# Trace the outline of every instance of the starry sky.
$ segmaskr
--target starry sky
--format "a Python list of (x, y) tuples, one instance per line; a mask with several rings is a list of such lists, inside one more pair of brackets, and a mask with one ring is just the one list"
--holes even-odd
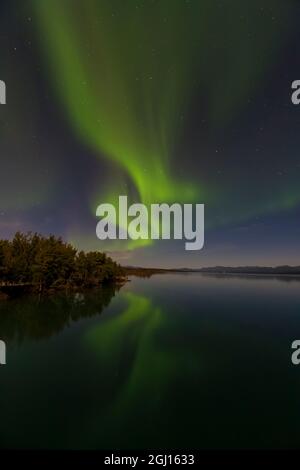
[[(291, 104), (291, 82), (300, 78), (300, 32), (298, 24), (300, 6), (297, 0), (106, 0), (1, 0), (0, 5), (0, 78), (7, 84), (7, 105), (0, 107), (0, 237), (9, 238), (18, 230), (60, 235), (81, 249), (106, 251), (124, 265), (175, 267), (196, 267), (218, 265), (265, 265), (300, 264), (300, 107)], [(205, 247), (200, 252), (185, 252), (183, 241), (163, 241), (148, 243), (102, 242), (96, 238), (96, 207), (103, 202), (116, 202), (119, 195), (128, 195), (130, 202), (205, 203)]]

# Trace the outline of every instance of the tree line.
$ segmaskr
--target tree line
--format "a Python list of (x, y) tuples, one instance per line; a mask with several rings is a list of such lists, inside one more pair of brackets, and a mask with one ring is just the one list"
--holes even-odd
[(39, 291), (72, 287), (93, 287), (109, 281), (113, 282), (121, 278), (124, 274), (123, 269), (109, 257), (105, 254), (97, 251), (87, 253), (75, 249), (72, 245), (53, 235), (46, 237), (36, 233), (30, 233), (24, 234), (17, 232), (12, 240), (0, 240), (0, 283), (15, 284), (33, 284)]

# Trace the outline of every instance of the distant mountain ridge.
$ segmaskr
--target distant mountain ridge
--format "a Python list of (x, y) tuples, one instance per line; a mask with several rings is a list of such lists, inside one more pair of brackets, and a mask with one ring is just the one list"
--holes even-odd
[(276, 275), (300, 275), (300, 266), (281, 265), (283, 266), (272, 267), (256, 266), (241, 266), (237, 267), (223, 266), (206, 267), (198, 268), (145, 268), (141, 267), (129, 266), (124, 267), (124, 268), (128, 274), (133, 274), (143, 272), (146, 274), (149, 273), (150, 275), (155, 274), (171, 272), (195, 272), (200, 273), (223, 274), (247, 274)]
[(228, 274), (277, 274), (287, 274), (300, 275), (300, 266), (294, 266), (284, 265), (282, 266), (273, 267), (255, 266), (245, 266), (233, 267), (225, 266), (205, 267), (201, 268), (191, 269), (183, 268), (178, 271), (201, 272), (209, 273)]

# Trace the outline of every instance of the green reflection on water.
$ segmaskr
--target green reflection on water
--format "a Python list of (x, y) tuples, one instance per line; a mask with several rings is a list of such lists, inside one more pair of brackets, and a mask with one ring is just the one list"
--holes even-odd
[(298, 281), (257, 278), (212, 277), (197, 275), (156, 276), (147, 280), (133, 279), (114, 298), (115, 288), (109, 288), (69, 296), (61, 295), (39, 301), (33, 297), (0, 304), (0, 337), (7, 340), (7, 366), (0, 369), (0, 447), (51, 448), (154, 449), (276, 447), (300, 446), (297, 430), (299, 371), (290, 362), (290, 344), (300, 331), (300, 294)]
[[(121, 295), (127, 304), (124, 311), (115, 316), (107, 317), (105, 321), (89, 329), (84, 337), (84, 342), (97, 358), (101, 375), (107, 369), (104, 377), (116, 374), (120, 379), (117, 385), (117, 390), (101, 418), (102, 425), (110, 429), (126, 429), (126, 423), (131, 422), (133, 426), (138, 425), (144, 420), (147, 433), (155, 435), (157, 424), (157, 419), (162, 411), (167, 415), (173, 412), (174, 387), (182, 380), (184, 370), (187, 377), (199, 372), (201, 363), (200, 356), (195, 356), (195, 348), (178, 344), (178, 320), (165, 312), (161, 306), (157, 306), (147, 297), (130, 292)], [(95, 432), (99, 425), (99, 416), (96, 416), (92, 428)], [(173, 332), (175, 341), (165, 341)], [(176, 414), (175, 409), (172, 421), (176, 420)]]

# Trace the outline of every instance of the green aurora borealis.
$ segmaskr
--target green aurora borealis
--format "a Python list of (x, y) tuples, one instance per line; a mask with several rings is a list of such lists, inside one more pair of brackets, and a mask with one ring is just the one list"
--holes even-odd
[[(97, 205), (106, 202), (116, 203), (119, 195), (128, 195), (130, 201), (148, 204), (157, 202), (204, 203), (206, 207), (206, 240), (210, 240), (210, 231), (218, 234), (218, 245), (227, 245), (230, 230), (238, 226), (250, 227), (297, 209), (300, 198), (298, 171), (297, 111), (290, 106), (290, 82), (297, 78), (297, 71), (285, 73), (285, 60), (289, 65), (295, 62), (288, 50), (296, 41), (296, 3), (292, 0), (255, 0), (245, 3), (234, 0), (90, 0), (74, 3), (70, 0), (28, 0), (14, 10), (8, 2), (2, 13), (2, 22), (12, 31), (6, 35), (0, 68), (6, 71), (9, 97), (6, 113), (7, 124), (2, 128), (1, 153), (6, 170), (0, 182), (3, 215), (0, 224), (8, 235), (16, 228), (58, 233), (83, 249), (125, 250), (145, 246), (149, 263), (153, 253), (160, 262), (163, 249), (144, 241), (100, 245), (95, 235)], [(256, 232), (252, 252), (259, 243)], [(270, 225), (282, 225), (281, 220), (272, 221)], [(171, 253), (178, 251), (170, 245)]]
[[(172, 154), (180, 127), (180, 114), (191, 91), (191, 78), (193, 74), (193, 53), (186, 54), (191, 38), (188, 34), (188, 22), (182, 21), (183, 3), (175, 1), (172, 7), (173, 13), (169, 21), (164, 21), (169, 8), (169, 2), (161, 2), (154, 14), (151, 8), (136, 8), (136, 2), (89, 1), (82, 4), (74, 15), (70, 1), (52, 3), (40, 2), (36, 4), (45, 41), (46, 49), (52, 62), (56, 84), (70, 121), (81, 138), (97, 151), (103, 152), (106, 157), (116, 161), (132, 180), (142, 201), (147, 204), (156, 201), (175, 201), (179, 196), (185, 200), (193, 200), (201, 192), (182, 182), (176, 182), (171, 172)], [(118, 8), (118, 14), (114, 15), (115, 8)], [(117, 196), (120, 189), (116, 188)]]
[[(262, 16), (260, 24), (256, 21), (256, 34), (254, 38), (246, 35), (239, 20), (244, 13), (243, 7), (237, 6), (237, 1), (226, 2), (227, 14), (223, 16), (217, 6), (218, 2), (208, 0), (193, 2), (178, 0), (137, 1), (129, 0), (89, 0), (80, 4), (75, 11), (70, 0), (53, 0), (35, 3), (45, 52), (51, 64), (51, 74), (70, 122), (80, 139), (97, 151), (118, 163), (133, 182), (142, 202), (148, 204), (159, 201), (180, 201), (210, 200), (211, 192), (205, 181), (200, 179), (196, 184), (180, 180), (172, 164), (172, 157), (178, 143), (182, 130), (181, 118), (193, 97), (195, 89), (203, 87), (208, 95), (210, 116), (216, 125), (225, 123), (239, 110), (250, 90), (255, 90), (258, 82), (276, 51), (277, 37), (282, 25), (277, 24), (266, 29)], [(219, 53), (228, 54), (223, 50), (223, 39), (226, 34), (231, 34), (230, 40), (235, 48), (234, 54), (228, 55), (219, 62)], [(207, 54), (211, 34), (215, 36), (215, 60)], [(274, 15), (281, 17), (287, 10), (282, 8), (281, 3), (277, 1), (273, 3)], [(258, 3), (254, 1), (248, 12), (247, 21), (251, 22)], [(109, 199), (115, 200), (120, 193), (120, 188), (110, 188)], [(260, 46), (261, 62), (259, 68), (252, 53)], [(98, 194), (92, 205), (93, 209), (99, 200)], [(199, 155), (199, 159), (205, 159), (205, 155)], [(236, 28), (230, 29), (232, 23)]]

